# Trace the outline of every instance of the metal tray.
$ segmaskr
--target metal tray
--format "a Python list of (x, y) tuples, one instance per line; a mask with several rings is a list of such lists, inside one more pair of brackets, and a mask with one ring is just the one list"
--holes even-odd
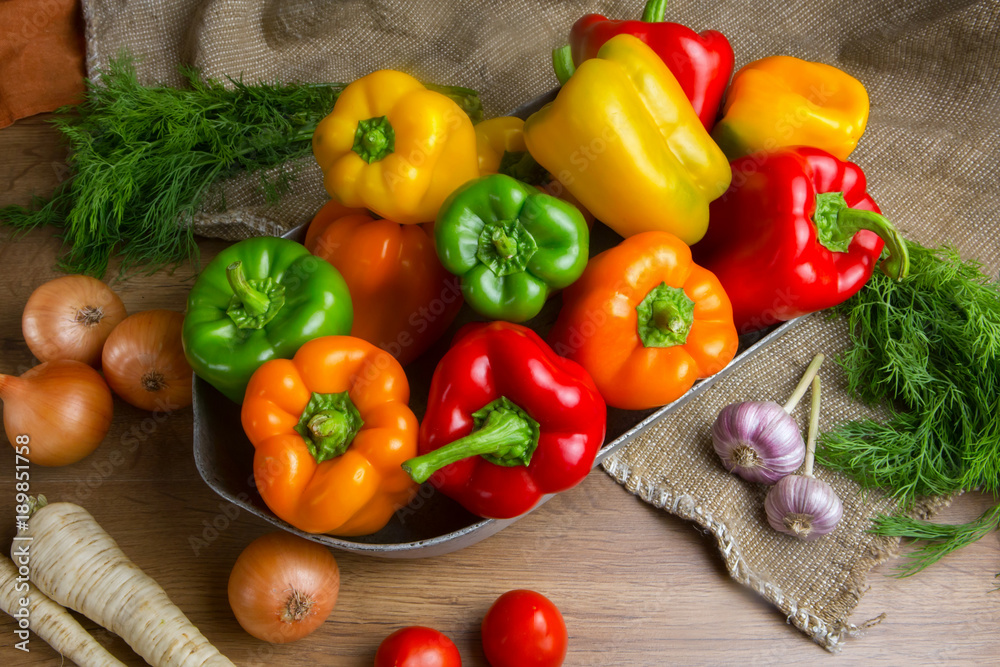
[[(427, 484), (423, 485), (411, 503), (397, 512), (386, 527), (372, 535), (348, 538), (306, 533), (281, 520), (270, 511), (255, 488), (252, 470), (253, 448), (240, 426), (240, 408), (195, 375), (193, 387), (194, 432), (193, 445), (196, 466), (203, 479), (219, 495), (248, 512), (280, 528), (328, 546), (352, 552), (391, 558), (429, 557), (456, 551), (497, 533), (521, 517), (504, 520), (484, 519), (474, 515)], [(734, 370), (751, 356), (800, 322), (799, 318), (741, 338), (739, 351), (733, 361), (719, 373), (701, 381), (677, 401), (659, 408), (640, 411), (630, 411), (608, 408), (606, 441), (596, 457), (595, 466), (646, 428), (650, 423), (665, 417), (705, 391), (716, 381)], [(452, 328), (431, 348), (406, 368), (411, 387), (410, 405), (419, 419), (423, 415), (433, 369), (447, 349), (453, 334), (463, 323), (482, 319), (464, 305)], [(544, 336), (555, 321), (562, 299), (555, 295), (537, 317), (526, 324)], [(591, 255), (614, 246), (622, 239), (604, 225), (596, 225), (591, 240)], [(514, 114), (524, 118), (552, 99), (557, 91), (552, 91), (515, 110)], [(284, 237), (301, 241), (305, 232), (305, 224), (287, 233)], [(551, 496), (545, 496), (536, 507), (541, 506)]]

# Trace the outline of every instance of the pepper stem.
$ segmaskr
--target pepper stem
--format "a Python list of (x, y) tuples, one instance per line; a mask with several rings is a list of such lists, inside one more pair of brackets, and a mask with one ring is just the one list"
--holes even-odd
[(246, 312), (255, 317), (260, 317), (267, 313), (271, 303), (267, 296), (250, 285), (243, 270), (241, 261), (237, 260), (229, 265), (226, 270), (227, 278), (230, 285)]
[(668, 3), (668, 0), (649, 0), (646, 4), (641, 19), (644, 22), (664, 22)]
[(381, 160), (388, 155), (394, 152), (394, 130), (386, 116), (381, 116), (359, 121), (355, 134), (355, 139), (352, 149), (355, 153), (369, 164), (373, 162)]
[(668, 300), (656, 300), (652, 305), (651, 323), (658, 328), (662, 330), (666, 330), (676, 334), (680, 333), (688, 326), (684, 319), (680, 310), (675, 304)]
[(806, 369), (798, 384), (784, 406), (784, 411), (790, 414), (795, 408), (803, 396), (813, 378), (817, 375), (819, 369), (826, 357), (822, 353), (818, 353), (812, 360)]
[(422, 483), (443, 467), (473, 456), (483, 456), (492, 463), (510, 467), (518, 465), (527, 466), (538, 443), (539, 425), (525, 412), (506, 398), (500, 398), (473, 414), (477, 428), (467, 435), (428, 453), (404, 462), (401, 467), (415, 482)]
[(294, 430), (302, 436), (310, 452), (319, 463), (344, 454), (363, 425), (360, 414), (350, 398), (348, 392), (332, 394), (313, 393)]
[(501, 230), (493, 237), (492, 242), (498, 255), (503, 258), (511, 258), (517, 251), (517, 242)]
[(881, 270), (887, 275), (897, 281), (905, 278), (909, 270), (909, 258), (905, 241), (891, 222), (883, 216), (872, 211), (850, 208), (847, 204), (842, 192), (817, 193), (815, 197), (816, 202), (813, 219), (817, 229), (817, 240), (822, 246), (834, 252), (847, 252), (852, 241), (858, 231), (867, 230), (877, 234), (884, 242), (889, 255), (880, 265)]
[(505, 151), (498, 168), (498, 173), (510, 176), (519, 181), (533, 185), (541, 184), (548, 177), (548, 172), (526, 151), (515, 152)]
[(806, 477), (813, 477), (813, 467), (814, 463), (818, 428), (819, 415), (821, 391), (820, 390), (820, 379), (818, 375), (812, 379), (812, 395), (809, 428), (807, 437), (804, 473)]
[(909, 271), (909, 257), (905, 241), (892, 223), (885, 217), (872, 211), (850, 208), (842, 208), (838, 215), (838, 223), (844, 234), (852, 236), (862, 229), (871, 231), (878, 235), (884, 242), (889, 254), (887, 258), (881, 262), (880, 269), (889, 277), (898, 281), (906, 277)]
[(652, 289), (636, 307), (637, 315), (637, 332), (644, 347), (668, 347), (684, 344), (694, 323), (694, 302), (684, 293), (683, 289), (669, 286), (664, 282)]
[(537, 242), (518, 219), (493, 221), (485, 224), (479, 236), (476, 257), (496, 275), (500, 277), (524, 271), (537, 250)]
[(571, 77), (576, 69), (572, 59), (571, 48), (568, 44), (564, 46), (554, 49), (552, 53), (553, 66), (560, 85), (564, 85)]

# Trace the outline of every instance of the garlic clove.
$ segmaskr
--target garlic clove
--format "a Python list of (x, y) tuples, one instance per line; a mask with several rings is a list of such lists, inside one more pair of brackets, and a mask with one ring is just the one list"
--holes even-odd
[(828, 534), (834, 530), (842, 517), (843, 511), (842, 502), (829, 484), (816, 478), (802, 475), (790, 475), (780, 480), (769, 490), (764, 503), (769, 524), (776, 530), (796, 537), (803, 540), (811, 541)]
[(731, 404), (722, 409), (712, 428), (713, 445), (725, 468), (751, 482), (771, 484), (797, 470), (804, 460), (806, 448), (797, 423), (779, 404), (770, 401), (758, 402), (749, 401)]

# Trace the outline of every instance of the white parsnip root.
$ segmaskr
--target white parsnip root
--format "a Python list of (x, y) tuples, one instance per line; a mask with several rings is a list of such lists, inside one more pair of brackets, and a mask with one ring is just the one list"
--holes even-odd
[[(24, 578), (18, 582), (19, 572), (11, 560), (0, 556), (0, 608), (18, 620), (26, 609), (26, 618), (31, 630), (60, 654), (82, 667), (125, 667), (112, 655), (88, 633), (66, 609), (50, 599)], [(21, 600), (28, 601), (22, 608)]]
[(164, 590), (128, 558), (86, 510), (72, 503), (58, 502), (37, 509), (28, 521), (28, 530), (18, 534), (31, 538), (30, 578), (40, 590), (57, 603), (79, 612), (121, 637), (153, 667), (233, 667), (233, 663), (223, 656), (170, 600)]

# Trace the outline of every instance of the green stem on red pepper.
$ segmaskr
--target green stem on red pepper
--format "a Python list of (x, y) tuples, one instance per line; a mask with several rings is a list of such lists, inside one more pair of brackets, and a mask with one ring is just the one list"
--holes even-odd
[(644, 22), (656, 23), (665, 21), (665, 17), (668, 4), (668, 0), (649, 0), (646, 4), (641, 19)]
[(318, 463), (331, 459), (344, 454), (363, 425), (363, 421), (358, 410), (346, 392), (331, 394), (313, 393), (297, 424), (294, 428), (304, 439), (307, 447)]
[(846, 252), (856, 233), (862, 230), (868, 230), (878, 235), (884, 242), (889, 255), (880, 265), (881, 270), (888, 276), (896, 280), (902, 280), (909, 273), (909, 260), (905, 242), (893, 224), (882, 215), (869, 210), (849, 208), (842, 192), (817, 193), (814, 218), (817, 228), (817, 238), (824, 247), (835, 252)]
[(553, 66), (558, 80), (561, 85), (565, 84), (576, 70), (573, 60), (570, 45), (565, 45), (554, 50), (552, 54)]
[(472, 414), (475, 429), (468, 435), (431, 452), (404, 462), (401, 466), (414, 481), (421, 483), (430, 478), (437, 470), (456, 462), (474, 456), (481, 456), (492, 463), (508, 467), (529, 465), (531, 457), (538, 445), (539, 424), (522, 409), (505, 397), (501, 397)]

